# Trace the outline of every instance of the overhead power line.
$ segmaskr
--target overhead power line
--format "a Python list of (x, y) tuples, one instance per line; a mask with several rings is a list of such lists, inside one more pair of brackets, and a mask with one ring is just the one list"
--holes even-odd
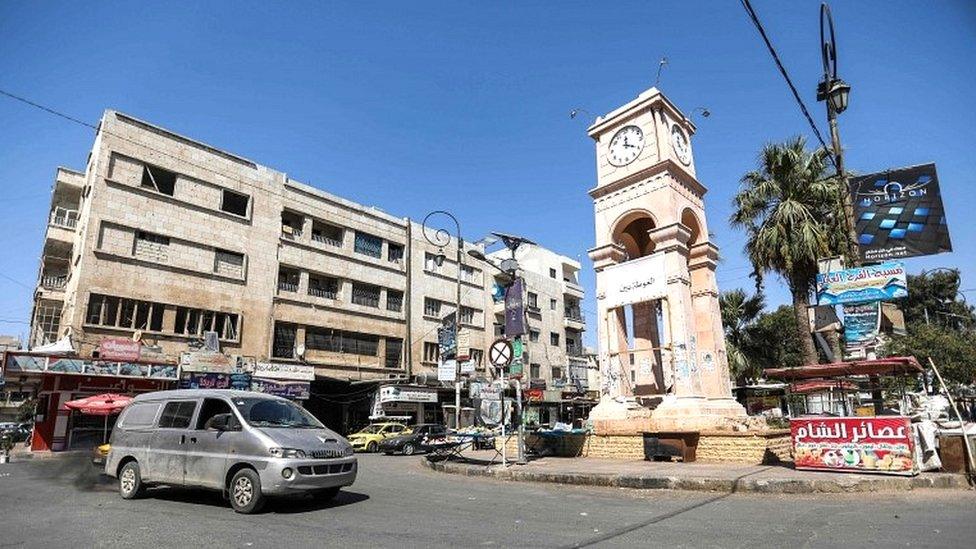
[(779, 71), (785, 80), (793, 95), (800, 109), (810, 126), (814, 134), (821, 145), (828, 153), (828, 157), (836, 170), (837, 168), (837, 163), (833, 153), (833, 149), (828, 146), (787, 71), (783, 65), (777, 52), (771, 42), (763, 26), (749, 0), (740, 0), (743, 6), (762, 38)]

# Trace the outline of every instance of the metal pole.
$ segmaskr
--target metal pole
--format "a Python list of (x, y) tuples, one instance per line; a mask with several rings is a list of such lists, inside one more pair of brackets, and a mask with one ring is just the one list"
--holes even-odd
[(952, 397), (939, 371), (936, 367), (931, 357), (928, 357), (928, 361), (939, 381), (951, 405), (959, 420), (961, 433), (963, 438), (963, 442), (969, 468), (969, 477), (971, 481), (976, 475), (976, 464), (974, 461), (973, 451), (970, 445), (963, 418), (959, 412), (954, 399)]
[(457, 344), (458, 346), (461, 317), (461, 283), (462, 255), (463, 241), (460, 234), (460, 229), (458, 224), (457, 241), (457, 250), (456, 259), (457, 263), (456, 292), (456, 305), (454, 329), (455, 350), (455, 412), (456, 416), (455, 421), (457, 428), (460, 428), (461, 377), (460, 367), (460, 363)]
[(506, 417), (505, 410), (505, 391), (507, 387), (505, 376), (505, 367), (501, 367), (501, 389), (500, 393), (501, 403), (501, 426), (502, 452), (502, 463), (503, 467), (507, 467), (507, 443), (505, 427), (505, 421)]
[[(524, 439), (525, 435), (524, 426), (524, 412), (522, 404), (522, 397), (521, 378), (516, 380), (516, 398), (517, 416), (519, 421), (518, 425), (517, 444), (517, 463), (521, 465), (526, 464), (525, 447)], [(524, 376), (524, 365), (523, 367), (523, 378)]]

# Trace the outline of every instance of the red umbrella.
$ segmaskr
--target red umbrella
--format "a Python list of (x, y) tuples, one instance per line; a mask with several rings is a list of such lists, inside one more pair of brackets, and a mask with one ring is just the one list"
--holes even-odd
[(101, 394), (67, 402), (63, 405), (70, 409), (76, 410), (83, 414), (88, 415), (105, 416), (105, 426), (103, 434), (103, 443), (107, 440), (107, 430), (108, 416), (120, 413), (126, 406), (132, 402), (133, 397), (124, 395), (114, 394)]
[(85, 415), (93, 415), (104, 416), (113, 415), (121, 412), (126, 406), (132, 402), (133, 397), (124, 395), (114, 394), (102, 394), (66, 402), (65, 407), (76, 410)]

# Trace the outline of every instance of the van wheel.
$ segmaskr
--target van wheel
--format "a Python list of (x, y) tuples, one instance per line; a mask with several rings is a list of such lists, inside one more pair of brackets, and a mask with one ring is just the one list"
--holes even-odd
[(370, 441), (366, 446), (365, 450), (369, 453), (374, 453), (378, 451), (378, 446), (377, 442), (373, 441)]
[(406, 443), (402, 449), (403, 455), (408, 456), (412, 456), (415, 452), (415, 448), (413, 444), (409, 443)]
[(144, 486), (141, 479), (141, 474), (138, 462), (134, 461), (128, 461), (122, 468), (119, 474), (119, 490), (120, 494), (123, 499), (134, 499), (143, 495), (144, 491)]
[(230, 503), (235, 512), (245, 514), (257, 513), (263, 506), (265, 502), (265, 498), (261, 491), (260, 477), (253, 469), (245, 468), (239, 471), (233, 476), (230, 487)]

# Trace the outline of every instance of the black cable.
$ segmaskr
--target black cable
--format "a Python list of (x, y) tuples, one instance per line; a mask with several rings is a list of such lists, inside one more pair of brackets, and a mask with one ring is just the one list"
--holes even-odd
[(832, 148), (828, 146), (810, 114), (797, 89), (782, 63), (765, 30), (756, 13), (748, 0), (740, 0), (744, 8), (761, 36), (779, 71), (782, 75), (789, 87), (802, 113), (806, 119), (820, 144), (828, 153), (828, 157), (836, 170), (838, 170), (837, 162)]

